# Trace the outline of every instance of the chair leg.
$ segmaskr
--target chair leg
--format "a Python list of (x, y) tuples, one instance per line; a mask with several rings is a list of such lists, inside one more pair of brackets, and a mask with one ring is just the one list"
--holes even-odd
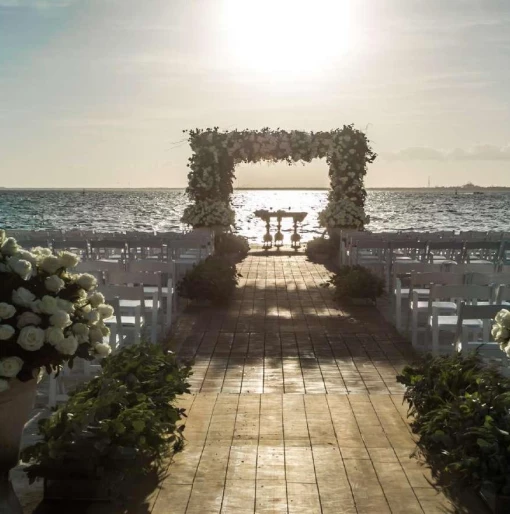
[(437, 322), (437, 317), (434, 317), (433, 321), (432, 334), (432, 354), (436, 356), (439, 352), (439, 328)]

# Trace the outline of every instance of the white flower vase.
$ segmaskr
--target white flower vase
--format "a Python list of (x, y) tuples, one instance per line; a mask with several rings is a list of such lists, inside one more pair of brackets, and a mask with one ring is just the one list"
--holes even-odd
[(23, 514), (22, 508), (16, 496), (9, 478), (9, 471), (18, 464), (20, 447), (23, 430), (35, 403), (37, 384), (37, 379), (33, 379), (23, 383), (13, 378), (10, 382), (11, 388), (0, 393), (0, 514)]

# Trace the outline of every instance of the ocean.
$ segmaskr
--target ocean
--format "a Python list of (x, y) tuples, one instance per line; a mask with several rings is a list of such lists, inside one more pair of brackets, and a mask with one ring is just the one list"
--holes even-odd
[[(0, 190), (0, 229), (92, 229), (100, 232), (121, 231), (179, 231), (186, 228), (179, 221), (188, 200), (184, 190), (30, 190)], [(379, 190), (369, 190), (365, 209), (372, 219), (367, 229), (375, 232), (401, 230), (432, 231), (443, 230), (482, 230), (509, 231), (510, 192), (486, 192), (482, 194), (427, 191), (412, 192)], [(236, 190), (233, 196), (233, 205), (237, 213), (236, 226), (238, 232), (254, 242), (261, 242), (266, 225), (253, 214), (256, 209), (306, 211), (308, 214), (300, 229), (304, 242), (323, 233), (323, 229), (318, 225), (317, 214), (327, 203), (327, 190)], [(283, 226), (284, 237), (293, 230), (289, 219)]]

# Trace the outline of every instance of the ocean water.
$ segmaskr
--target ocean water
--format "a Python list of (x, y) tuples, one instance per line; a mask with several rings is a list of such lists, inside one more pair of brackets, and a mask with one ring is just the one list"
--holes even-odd
[[(188, 200), (183, 190), (125, 190), (83, 191), (45, 190), (41, 191), (19, 190), (0, 190), (0, 229), (70, 229), (77, 228), (101, 231), (162, 231), (181, 230), (185, 228), (179, 221)], [(370, 231), (415, 230), (510, 230), (510, 193), (487, 192), (483, 194), (455, 193), (383, 191), (369, 190), (367, 200), (366, 209), (372, 220), (367, 227)], [(233, 196), (233, 205), (236, 211), (236, 225), (238, 232), (255, 242), (261, 241), (266, 225), (253, 214), (256, 209), (305, 211), (309, 212), (300, 229), (304, 242), (324, 232), (318, 225), (317, 214), (327, 203), (327, 190), (236, 190)], [(291, 220), (283, 223), (284, 237), (292, 232)]]

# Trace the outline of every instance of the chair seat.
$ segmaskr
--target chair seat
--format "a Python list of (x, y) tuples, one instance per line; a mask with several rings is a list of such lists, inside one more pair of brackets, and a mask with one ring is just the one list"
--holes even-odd
[[(412, 290), (415, 291), (418, 295), (422, 297), (425, 296), (429, 296), (431, 290), (427, 289), (423, 288), (423, 289), (419, 288), (416, 288)], [(410, 288), (402, 288), (400, 291), (401, 296), (404, 297), (409, 297), (410, 292)], [(397, 294), (397, 290), (395, 288), (395, 294)]]
[[(121, 323), (123, 327), (136, 327), (136, 320), (135, 316), (123, 315), (121, 315), (120, 318)], [(107, 320), (104, 320), (105, 325), (112, 325), (110, 326), (116, 325), (116, 317)], [(143, 318), (141, 321), (142, 321), (143, 324)]]
[[(454, 315), (439, 315), (437, 318), (439, 328), (443, 328), (447, 327), (452, 329), (457, 328), (458, 316)], [(483, 323), (481, 319), (473, 319), (471, 320), (467, 319), (463, 321), (463, 327), (475, 329), (483, 329)], [(429, 326), (433, 327), (433, 318), (432, 315), (429, 319)]]
[[(150, 294), (158, 293), (159, 289), (157, 286), (144, 286), (143, 288), (145, 293)], [(167, 295), (168, 293), (168, 289), (167, 287), (163, 287), (162, 286), (161, 291), (163, 295)]]
[[(141, 301), (139, 300), (132, 300), (120, 299), (119, 301), (119, 305), (121, 309), (135, 309), (136, 307), (141, 306)], [(153, 308), (153, 300), (151, 299), (144, 299), (145, 309), (150, 310)], [(157, 302), (157, 305), (159, 309), (159, 302)]]
[[(432, 301), (432, 306), (444, 311), (445, 310), (455, 312), (457, 311), (457, 305), (455, 302), (441, 301)], [(429, 302), (427, 301), (417, 301), (417, 311), (424, 311), (428, 310)], [(410, 305), (411, 310), (415, 309), (414, 308), (414, 304), (412, 301)]]

